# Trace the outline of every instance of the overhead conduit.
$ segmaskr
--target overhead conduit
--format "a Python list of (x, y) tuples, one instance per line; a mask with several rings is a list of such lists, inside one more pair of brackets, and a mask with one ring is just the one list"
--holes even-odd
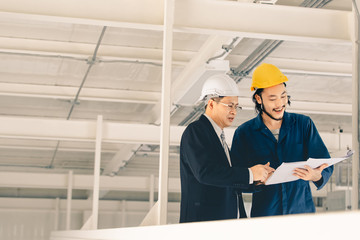
[[(79, 96), (82, 89), (86, 80), (91, 69), (94, 65), (96, 63), (97, 53), (106, 30), (106, 28), (108, 27), (104, 26), (101, 33), (95, 48), (94, 52), (92, 56), (87, 62), (89, 65), (87, 69), (77, 92), (73, 101), (71, 101), (71, 106), (68, 115), (66, 119), (69, 120), (71, 116), (75, 106), (78, 102)], [(59, 147), (60, 141), (57, 141), (57, 142), (51, 161), (48, 167), (49, 168), (53, 168), (53, 166), (57, 152)]]
[[(268, 56), (279, 46), (280, 46), (283, 41), (281, 40), (272, 40), (266, 39), (241, 63), (238, 67), (230, 69), (230, 76), (238, 83), (244, 78), (249, 75), (254, 68), (258, 65)], [(185, 126), (187, 125), (199, 117), (205, 111), (204, 106), (205, 108), (205, 103), (201, 102), (194, 109), (184, 120), (179, 123), (180, 126)], [(302, 7), (317, 8), (322, 8), (333, 0), (305, 0), (300, 6)], [(222, 53), (221, 55), (208, 59), (207, 63), (224, 55)], [(229, 51), (226, 48), (225, 51)]]

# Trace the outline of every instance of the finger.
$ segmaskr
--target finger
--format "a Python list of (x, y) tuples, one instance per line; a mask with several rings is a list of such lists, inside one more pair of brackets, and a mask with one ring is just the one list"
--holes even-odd
[(309, 170), (309, 172), (313, 170), (310, 166), (306, 165), (304, 167), (308, 172)]
[(266, 165), (264, 166), (266, 171), (268, 172), (272, 172), (276, 170), (274, 169), (273, 168)]
[(308, 173), (309, 172), (305, 171), (299, 170), (301, 171), (294, 171), (293, 174), (294, 174), (298, 177), (303, 179), (307, 177)]
[(293, 173), (293, 175), (301, 179), (302, 179), (304, 178), (300, 175), (296, 173)]
[(320, 171), (321, 169), (321, 171), (327, 167), (328, 167), (328, 164), (324, 163), (326, 164), (322, 164), (319, 168)]
[(307, 175), (305, 173), (296, 171), (296, 173), (294, 170), (293, 174), (295, 174), (300, 177), (303, 177)]
[(294, 173), (292, 174), (300, 179), (308, 181), (306, 180), (308, 180), (308, 176), (304, 174)]
[(294, 172), (303, 174), (307, 174), (308, 172), (308, 170), (300, 168), (296, 168), (295, 170), (294, 168)]
[(265, 182), (270, 178), (273, 173), (272, 173), (268, 174), (268, 175), (264, 182)]
[(267, 162), (264, 166), (264, 168), (268, 171), (276, 171), (271, 167), (270, 166), (270, 162)]
[(261, 175), (260, 181), (263, 182), (264, 182), (265, 178), (264, 174), (262, 177)]
[(263, 182), (267, 179), (268, 175), (266, 171), (263, 175), (263, 179), (261, 181)]

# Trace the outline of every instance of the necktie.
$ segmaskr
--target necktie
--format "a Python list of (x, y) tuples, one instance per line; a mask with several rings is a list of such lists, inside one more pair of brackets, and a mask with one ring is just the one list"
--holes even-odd
[(220, 136), (222, 144), (228, 160), (231, 168), (231, 166), (232, 166), (230, 158), (229, 149), (225, 139), (224, 131), (223, 130)]

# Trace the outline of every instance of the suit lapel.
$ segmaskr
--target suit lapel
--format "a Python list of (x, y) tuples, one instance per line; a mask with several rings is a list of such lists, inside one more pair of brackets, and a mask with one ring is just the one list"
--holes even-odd
[[(202, 115), (201, 116), (199, 120), (200, 121), (205, 125), (208, 130), (208, 135), (209, 139), (211, 139), (212, 146), (209, 146), (209, 148), (215, 148), (217, 152), (221, 152), (222, 158), (221, 162), (222, 161), (226, 161), (226, 163), (229, 167), (230, 166), (225, 151), (221, 142), (214, 128), (211, 123), (206, 116)], [(230, 153), (230, 148), (229, 151)]]

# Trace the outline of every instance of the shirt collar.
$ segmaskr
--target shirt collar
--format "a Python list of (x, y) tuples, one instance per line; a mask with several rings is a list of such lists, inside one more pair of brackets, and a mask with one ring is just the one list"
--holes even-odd
[(220, 138), (220, 136), (223, 130), (217, 125), (213, 119), (206, 114), (203, 115), (206, 116), (212, 125), (215, 131), (219, 138)]

